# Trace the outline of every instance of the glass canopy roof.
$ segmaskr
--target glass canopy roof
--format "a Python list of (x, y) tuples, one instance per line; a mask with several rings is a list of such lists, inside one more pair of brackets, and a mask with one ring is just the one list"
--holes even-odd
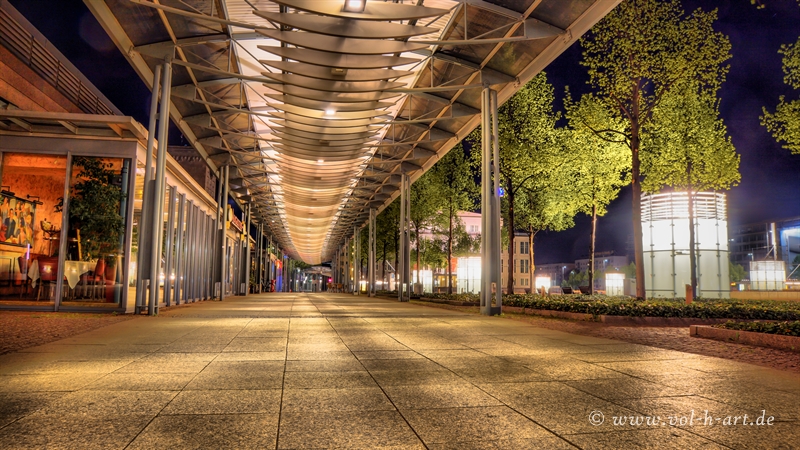
[(171, 118), (212, 168), (230, 165), (230, 193), (241, 203), (251, 203), (256, 222), (263, 223), (283, 250), (292, 257), (313, 264), (328, 261), (345, 238), (367, 221), (370, 209), (383, 210), (399, 193), (400, 174), (407, 173), (414, 181), (480, 123), (480, 88), (496, 88), (501, 104), (613, 8), (620, 0), (425, 0), (388, 2), (368, 0), (83, 0), (149, 86), (155, 66), (168, 59), (173, 63)]

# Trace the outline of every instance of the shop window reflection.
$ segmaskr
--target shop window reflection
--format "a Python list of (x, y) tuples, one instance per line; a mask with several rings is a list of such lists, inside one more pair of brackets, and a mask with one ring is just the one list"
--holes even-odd
[(69, 191), (67, 244), (64, 265), (64, 306), (118, 306), (122, 299), (122, 289), (124, 261), (125, 234), (130, 166), (130, 159), (74, 156)]
[(28, 303), (35, 304), (52, 303), (55, 298), (55, 287), (59, 277), (57, 261), (59, 242), (61, 235), (62, 214), (59, 205), (64, 192), (67, 164), (67, 156), (14, 153), (9, 152), (2, 155), (2, 187), (0, 191), (0, 302)]

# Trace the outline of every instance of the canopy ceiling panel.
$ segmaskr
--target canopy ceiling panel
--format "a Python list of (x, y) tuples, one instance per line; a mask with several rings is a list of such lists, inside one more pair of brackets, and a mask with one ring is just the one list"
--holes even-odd
[(502, 103), (611, 10), (621, 0), (409, 0), (400, 2), (339, 0), (83, 0), (149, 87), (156, 65), (166, 60), (173, 63), (172, 120), (214, 171), (226, 163), (231, 166), (231, 194), (240, 203), (252, 203), (256, 223), (265, 223), (268, 233), (286, 254), (313, 264), (330, 260), (340, 243), (365, 222), (372, 207), (381, 211), (399, 194), (400, 173), (415, 180), (479, 124), (481, 87), (493, 87)]

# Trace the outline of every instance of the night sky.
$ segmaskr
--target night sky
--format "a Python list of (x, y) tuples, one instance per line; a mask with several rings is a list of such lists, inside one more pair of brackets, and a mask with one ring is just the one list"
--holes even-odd
[[(742, 182), (731, 190), (729, 197), (729, 220), (736, 224), (800, 216), (800, 156), (794, 156), (780, 146), (759, 123), (762, 105), (773, 111), (780, 95), (796, 99), (800, 94), (782, 82), (781, 57), (777, 52), (781, 44), (795, 42), (800, 32), (800, 7), (795, 0), (764, 0), (766, 8), (759, 10), (747, 0), (719, 1), (683, 0), (685, 9), (718, 7), (720, 16), (715, 28), (729, 36), (733, 47), (730, 72), (721, 92), (721, 112), (736, 149), (741, 155)], [(8, 0), (57, 48), (124, 113), (146, 124), (149, 105), (149, 91), (96, 21), (81, 0)], [(564, 232), (539, 234), (536, 240), (536, 263), (567, 262), (588, 254), (589, 242), (589, 219), (582, 215), (576, 218), (576, 227)], [(631, 231), (631, 194), (628, 188), (610, 205), (608, 215), (600, 219), (598, 226), (598, 251), (612, 250), (624, 255)], [(564, 86), (568, 85), (575, 96), (587, 90), (585, 69), (577, 63), (581, 60), (581, 45), (575, 44), (546, 69), (549, 80), (556, 86), (557, 106), (561, 106)], [(170, 135), (170, 144), (186, 144), (173, 126)]]

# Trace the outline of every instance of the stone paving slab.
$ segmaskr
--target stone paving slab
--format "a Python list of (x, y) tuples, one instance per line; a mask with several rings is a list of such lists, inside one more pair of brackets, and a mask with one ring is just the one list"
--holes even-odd
[[(284, 294), (276, 293), (205, 302), (163, 310), (158, 317), (137, 317), (51, 343), (0, 356), (0, 448), (172, 449), (193, 448), (501, 449), (634, 448), (798, 448), (800, 436), (800, 375), (727, 360), (547, 329), (498, 317), (484, 317), (389, 300), (329, 294)], [(752, 422), (763, 412), (772, 425), (741, 425), (745, 413)]]

